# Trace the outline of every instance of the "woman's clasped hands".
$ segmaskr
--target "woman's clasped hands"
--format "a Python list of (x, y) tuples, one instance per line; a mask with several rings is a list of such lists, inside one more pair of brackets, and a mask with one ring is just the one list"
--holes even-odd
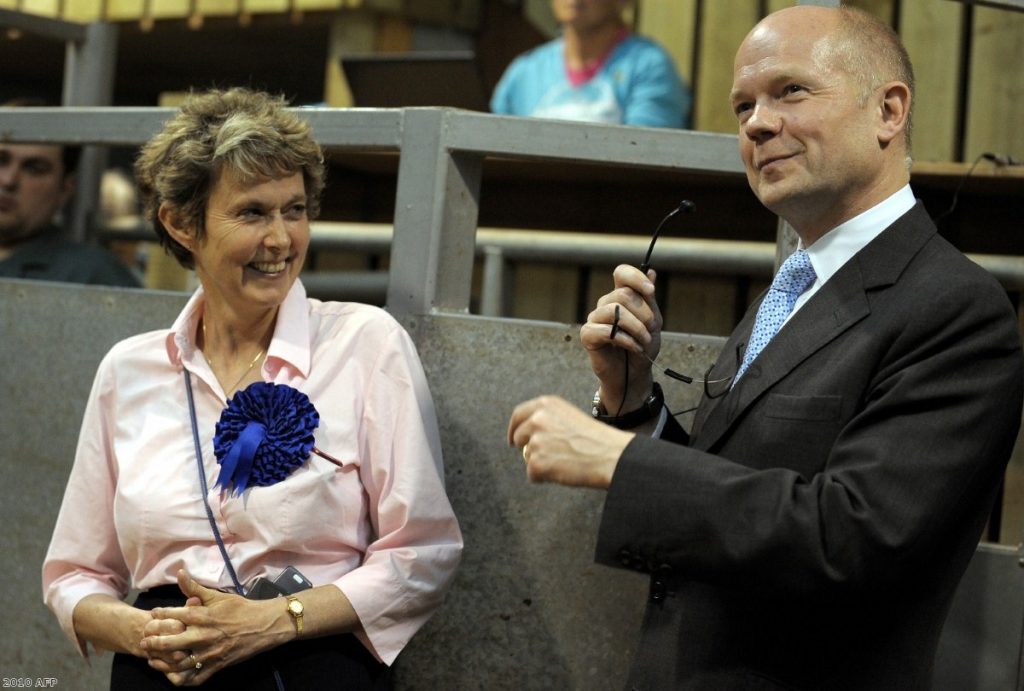
[(176, 686), (195, 686), (203, 683), (219, 670), (247, 659), (265, 650), (282, 644), (295, 637), (294, 628), (279, 616), (285, 611), (278, 600), (249, 600), (241, 596), (204, 587), (195, 581), (184, 569), (177, 573), (179, 587), (188, 599), (183, 607), (156, 607), (150, 612), (151, 620), (146, 623), (140, 647), (149, 660), (149, 665), (167, 676), (168, 680)]

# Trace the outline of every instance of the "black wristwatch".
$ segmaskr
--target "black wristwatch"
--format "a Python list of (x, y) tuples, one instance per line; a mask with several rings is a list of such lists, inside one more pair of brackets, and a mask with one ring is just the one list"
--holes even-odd
[(599, 398), (599, 392), (595, 393), (593, 401), (592, 416), (597, 420), (613, 426), (619, 429), (632, 429), (659, 415), (664, 404), (663, 392), (659, 384), (655, 381), (652, 390), (639, 409), (617, 416), (607, 414)]

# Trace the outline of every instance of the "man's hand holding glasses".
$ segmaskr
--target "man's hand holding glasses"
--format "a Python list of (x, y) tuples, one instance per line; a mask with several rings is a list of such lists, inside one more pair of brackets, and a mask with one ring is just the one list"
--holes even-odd
[(662, 315), (655, 297), (655, 272), (650, 269), (646, 275), (636, 267), (624, 264), (617, 267), (613, 273), (614, 289), (599, 300), (597, 306), (590, 314), (580, 333), (581, 343), (588, 353), (591, 366), (600, 381), (599, 397), (601, 405), (608, 415), (617, 416), (640, 408), (652, 390), (653, 382), (651, 364), (658, 354), (661, 342)]

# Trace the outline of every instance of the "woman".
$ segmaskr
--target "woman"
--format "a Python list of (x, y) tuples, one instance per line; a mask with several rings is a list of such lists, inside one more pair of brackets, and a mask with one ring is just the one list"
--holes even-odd
[[(197, 274), (200, 286), (171, 329), (134, 336), (116, 345), (101, 363), (85, 414), (74, 465), (43, 570), (45, 599), (84, 656), (88, 646), (116, 651), (111, 686), (132, 689), (185, 685), (231, 688), (351, 688), (379, 684), (391, 662), (439, 604), (461, 556), (461, 535), (443, 487), (439, 438), (434, 409), (414, 346), (400, 325), (374, 306), (308, 300), (299, 277), (323, 184), (324, 162), (307, 124), (267, 94), (235, 89), (194, 95), (142, 151), (135, 168), (147, 213), (167, 250)], [(284, 572), (291, 596), (253, 600)], [(144, 591), (133, 606), (123, 602), (130, 586)]]

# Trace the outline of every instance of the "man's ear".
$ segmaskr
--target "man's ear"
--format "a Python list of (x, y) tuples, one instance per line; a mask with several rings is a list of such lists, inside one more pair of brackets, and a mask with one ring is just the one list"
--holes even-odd
[(60, 200), (59, 207), (65, 206), (72, 198), (75, 192), (77, 185), (77, 173), (72, 173), (67, 175), (63, 176), (61, 183)]
[(191, 251), (193, 248), (194, 237), (191, 231), (182, 226), (176, 211), (168, 202), (162, 202), (159, 208), (157, 215), (159, 221), (167, 231), (170, 236), (179, 244)]
[(879, 107), (880, 118), (878, 132), (879, 143), (884, 147), (898, 137), (902, 137), (909, 123), (912, 96), (907, 85), (903, 82), (893, 81), (881, 87), (882, 95)]

